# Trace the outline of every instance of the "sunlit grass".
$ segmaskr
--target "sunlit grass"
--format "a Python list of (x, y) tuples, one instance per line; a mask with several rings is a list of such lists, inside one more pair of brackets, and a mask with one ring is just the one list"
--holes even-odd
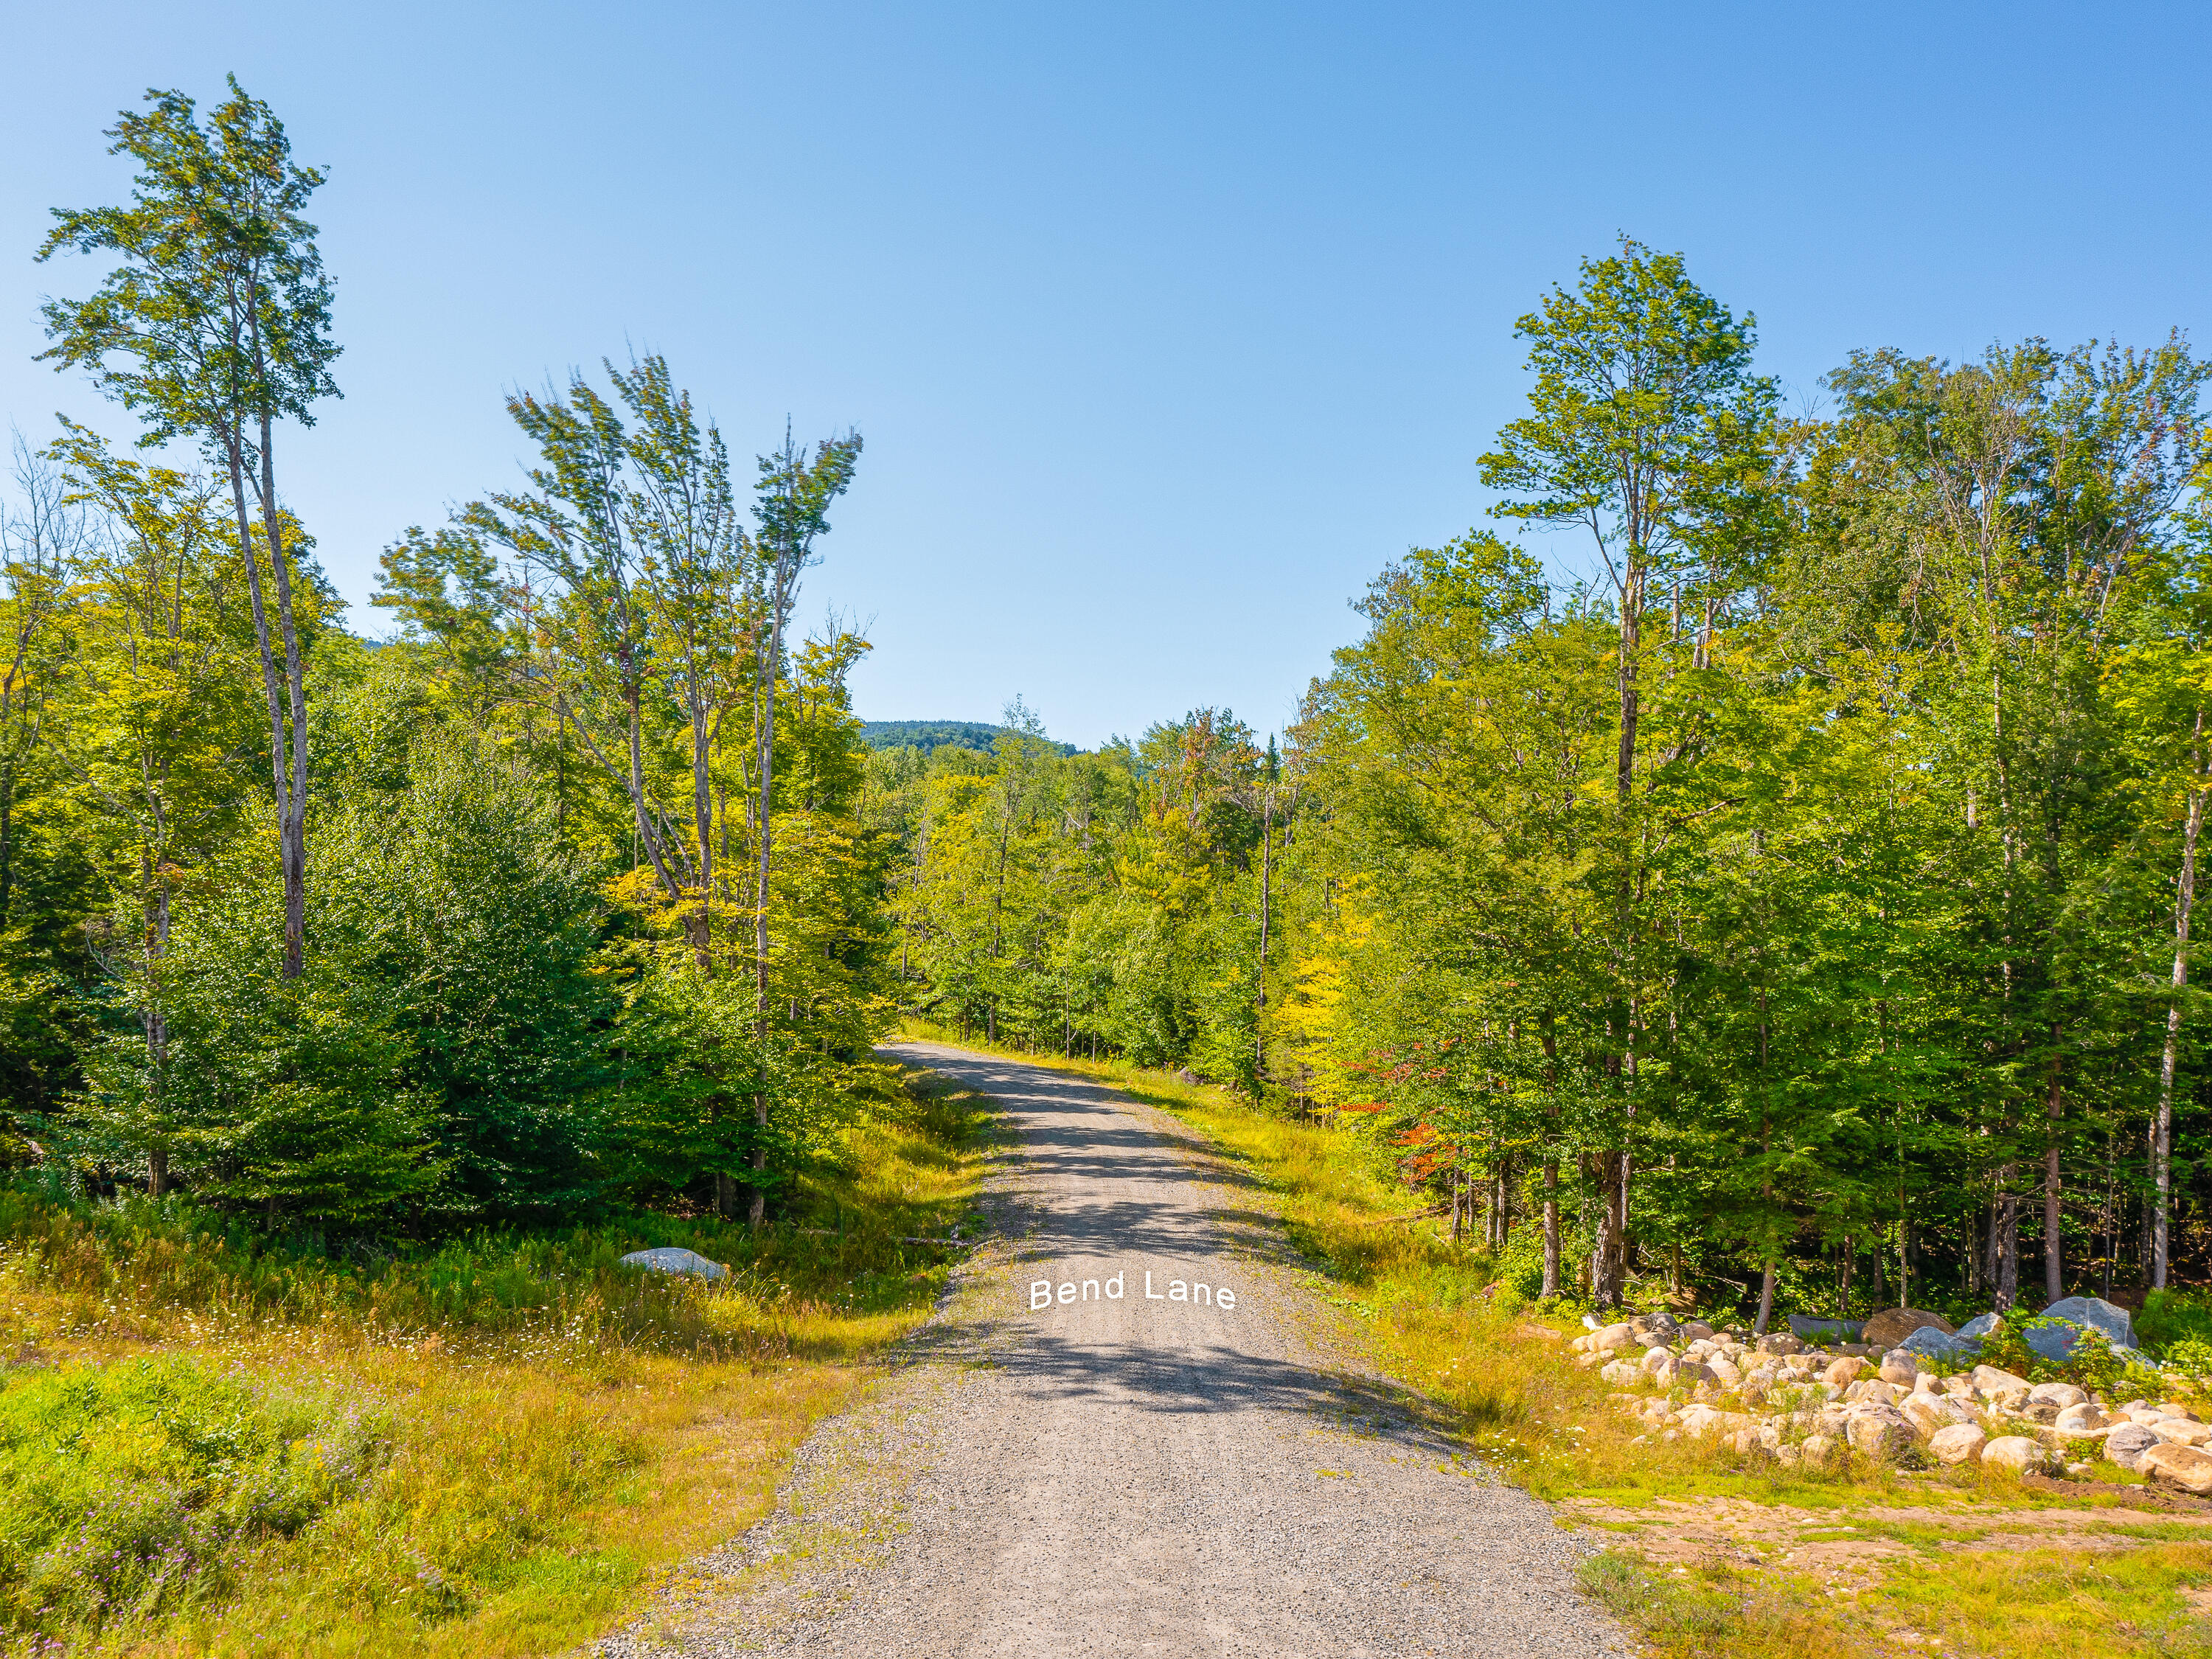
[[(792, 1222), (757, 1235), (711, 1220), (643, 1215), (561, 1233), (486, 1233), (396, 1258), (274, 1247), (171, 1204), (70, 1208), (16, 1194), (0, 1210), (0, 1336), (13, 1360), (0, 1378), (0, 1650), (234, 1654), (506, 1656), (563, 1650), (617, 1623), (662, 1571), (733, 1534), (765, 1511), (788, 1456), (811, 1425), (867, 1382), (866, 1358), (926, 1317), (954, 1254), (899, 1237), (941, 1237), (971, 1215), (982, 1154), (974, 1097), (925, 1087), (872, 1114), (793, 1198)], [(720, 1284), (621, 1267), (624, 1251), (662, 1243), (688, 1245), (732, 1270)]]
[(1960, 1652), (2064, 1653), (2087, 1659), (2148, 1654), (2212, 1653), (2212, 1626), (2181, 1592), (2212, 1585), (2212, 1542), (2155, 1543), (2125, 1550), (2035, 1548), (1945, 1553), (1938, 1559), (1914, 1558), (1895, 1565), (1860, 1599), (1885, 1622), (1905, 1626)]

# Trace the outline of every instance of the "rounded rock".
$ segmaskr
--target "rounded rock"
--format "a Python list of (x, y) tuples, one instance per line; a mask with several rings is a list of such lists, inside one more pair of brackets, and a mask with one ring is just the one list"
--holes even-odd
[(1940, 1316), (1925, 1310), (1901, 1307), (1877, 1312), (1864, 1322), (1861, 1334), (1862, 1342), (1885, 1349), (1893, 1348), (1917, 1329), (1933, 1326), (1947, 1336), (1954, 1334), (1954, 1328)]
[(2161, 1442), (2190, 1447), (2200, 1447), (2212, 1440), (2212, 1426), (2185, 1418), (2167, 1417), (2148, 1426)]
[(2049, 1459), (2045, 1449), (2038, 1441), (2021, 1436), (2002, 1436), (1988, 1441), (1983, 1449), (1980, 1460), (1984, 1466), (2007, 1468), (2021, 1472), (2041, 1469)]
[(2142, 1452), (2136, 1466), (2138, 1472), (2200, 1496), (2212, 1492), (2212, 1455), (2193, 1447), (2162, 1443)]
[(1978, 1425), (1961, 1423), (1938, 1429), (1930, 1438), (1928, 1448), (1930, 1454), (1945, 1464), (1964, 1464), (1979, 1461), (1989, 1438)]
[(2152, 1447), (2163, 1443), (2149, 1427), (2141, 1424), (2130, 1422), (2112, 1431), (2104, 1439), (2104, 1455), (2112, 1462), (2125, 1470), (2136, 1471), (2142, 1454)]
[(1882, 1381), (1897, 1386), (1911, 1388), (1921, 1375), (1916, 1357), (1901, 1350), (1894, 1350), (1884, 1355), (1878, 1374)]
[(1893, 1409), (1878, 1408), (1853, 1416), (1844, 1427), (1850, 1447), (1862, 1454), (1875, 1458), (1890, 1458), (1912, 1443), (1914, 1437), (1910, 1422)]

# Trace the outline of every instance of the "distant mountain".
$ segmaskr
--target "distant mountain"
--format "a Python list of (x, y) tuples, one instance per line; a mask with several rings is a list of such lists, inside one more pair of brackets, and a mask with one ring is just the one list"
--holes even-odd
[[(995, 738), (1007, 732), (1006, 727), (984, 723), (951, 720), (892, 720), (863, 722), (860, 734), (864, 744), (877, 749), (914, 747), (927, 752), (939, 746), (966, 748), (988, 753)], [(1073, 744), (1054, 744), (1066, 756), (1076, 753)]]

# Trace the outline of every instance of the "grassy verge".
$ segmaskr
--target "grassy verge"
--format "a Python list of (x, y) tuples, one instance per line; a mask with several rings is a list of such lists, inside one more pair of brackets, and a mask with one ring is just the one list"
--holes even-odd
[[(1456, 1434), (1508, 1477), (1616, 1542), (1585, 1570), (1585, 1587), (1643, 1636), (1653, 1653), (1722, 1659), (1814, 1659), (1907, 1650), (1974, 1655), (2059, 1650), (2089, 1659), (2212, 1651), (2212, 1515), (2194, 1508), (2171, 1510), (2108, 1465), (2102, 1483), (2027, 1482), (1977, 1468), (1914, 1472), (1865, 1462), (1828, 1474), (1800, 1471), (1696, 1444), (1638, 1443), (1644, 1427), (1613, 1409), (1608, 1386), (1563, 1355), (1567, 1322), (1518, 1305), (1481, 1251), (1450, 1243), (1432, 1223), (1387, 1224), (1417, 1206), (1364, 1136), (1258, 1112), (1226, 1091), (1124, 1065), (1000, 1053), (1093, 1076), (1174, 1115), (1243, 1164), (1265, 1187), (1291, 1239), (1316, 1265), (1324, 1296), (1352, 1315), (1376, 1364), (1435, 1403)], [(910, 1036), (959, 1042), (951, 1032), (913, 1024)]]
[[(941, 1236), (969, 1216), (981, 1166), (982, 1102), (965, 1093), (922, 1085), (875, 1109), (794, 1199), (793, 1222), (763, 1231), (644, 1214), (592, 1229), (475, 1236), (411, 1255), (363, 1260), (264, 1245), (178, 1205), (75, 1206), (17, 1193), (0, 1203), (0, 1652), (500, 1656), (558, 1651), (612, 1627), (665, 1571), (735, 1533), (766, 1510), (787, 1458), (811, 1425), (866, 1384), (868, 1357), (925, 1318), (950, 1267), (950, 1253), (899, 1238)], [(684, 1244), (732, 1269), (721, 1282), (641, 1273), (617, 1264), (627, 1250)]]

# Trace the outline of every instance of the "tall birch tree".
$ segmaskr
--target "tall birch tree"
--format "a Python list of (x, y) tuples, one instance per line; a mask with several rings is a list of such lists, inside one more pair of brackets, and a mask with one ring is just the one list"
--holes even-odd
[(185, 439), (199, 444), (227, 476), (256, 634), (270, 735), (270, 762), (284, 881), (283, 975), (296, 978), (304, 965), (308, 773), (304, 653), (295, 603), (295, 568), (276, 484), (275, 428), (283, 418), (312, 426), (314, 403), (337, 392), (329, 368), (340, 350), (330, 337), (331, 289), (305, 208), (324, 173), (294, 164), (283, 125), (230, 78), (230, 94), (201, 125), (193, 101), (179, 90), (149, 92), (144, 112), (123, 112), (110, 131), (111, 154), (128, 155), (139, 167), (130, 206), (54, 211), (55, 224), (36, 253), (41, 262), (63, 250), (112, 258), (116, 264), (88, 300), (49, 300), (41, 307), (56, 368), (86, 368), (103, 391), (139, 416), (148, 447)]

